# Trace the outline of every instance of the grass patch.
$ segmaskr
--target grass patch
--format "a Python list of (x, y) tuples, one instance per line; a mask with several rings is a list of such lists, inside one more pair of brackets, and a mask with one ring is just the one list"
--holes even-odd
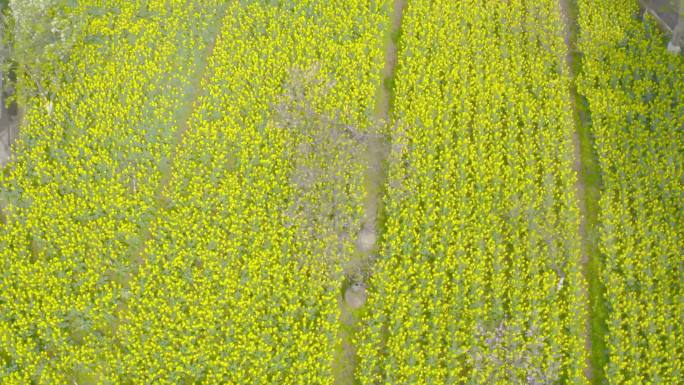
[(589, 352), (593, 376), (591, 383), (597, 385), (603, 385), (606, 381), (605, 367), (608, 361), (608, 354), (605, 338), (608, 332), (606, 321), (608, 313), (604, 297), (605, 289), (601, 281), (601, 269), (604, 259), (600, 252), (599, 245), (600, 238), (599, 229), (599, 205), (602, 188), (602, 180), (600, 166), (594, 145), (595, 140), (592, 130), (591, 114), (588, 102), (584, 96), (578, 93), (576, 83), (577, 76), (583, 73), (583, 56), (576, 48), (579, 34), (579, 11), (577, 0), (569, 0), (568, 14), (570, 33), (571, 74), (572, 78), (571, 87), (571, 95), (575, 103), (574, 119), (579, 141), (581, 165), (579, 177), (584, 186), (584, 195), (581, 203), (584, 207), (584, 233), (582, 234), (588, 261), (584, 267), (584, 271), (588, 286), (591, 348)]
[(594, 149), (588, 107), (583, 97), (577, 99), (576, 121), (580, 143), (580, 150), (582, 161), (581, 176), (585, 186), (584, 194), (585, 218), (584, 238), (588, 257), (588, 261), (585, 267), (585, 276), (587, 280), (589, 296), (590, 331), (591, 347), (590, 356), (594, 376), (591, 382), (596, 385), (605, 384), (605, 367), (608, 361), (608, 356), (605, 338), (608, 332), (606, 322), (608, 313), (604, 297), (605, 289), (601, 281), (601, 267), (604, 261), (599, 249), (599, 204), (602, 183), (599, 164)]

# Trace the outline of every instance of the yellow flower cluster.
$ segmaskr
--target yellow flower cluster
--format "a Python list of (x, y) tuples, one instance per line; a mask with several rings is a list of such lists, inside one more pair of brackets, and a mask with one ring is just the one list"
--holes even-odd
[[(57, 76), (46, 91), (29, 102), (14, 160), (0, 175), (0, 384), (246, 384), (332, 384), (343, 264), (355, 251), (354, 241), (363, 213), (365, 164), (356, 149), (375, 128), (373, 108), (382, 68), (392, 0), (289, 0), (235, 1), (213, 0), (96, 0), (68, 2), (69, 12), (87, 15), (88, 21), (69, 59), (45, 70)], [(361, 383), (430, 384), (587, 383), (585, 284), (581, 274), (579, 228), (572, 149), (573, 124), (563, 29), (558, 0), (410, 0), (403, 19), (391, 128), (391, 149), (380, 257), (374, 269), (356, 343), (359, 360), (356, 376)], [(604, 187), (600, 204), (602, 279), (609, 311), (607, 376), (611, 384), (678, 383), (682, 375), (684, 334), (681, 254), (684, 226), (682, 149), (684, 145), (684, 59), (666, 54), (654, 23), (635, 20), (636, 0), (579, 0), (583, 70), (578, 87), (589, 103)]]
[(382, 246), (384, 256), (371, 279), (367, 309), (358, 341), (360, 362), (357, 375), (361, 383), (406, 384), (432, 384), (587, 383), (584, 373), (586, 355), (584, 344), (586, 315), (578, 233), (579, 220), (572, 167), (572, 121), (563, 27), (557, 0), (479, 1), (411, 0), (404, 14), (396, 82), (396, 95), (388, 183), (386, 232)]
[(121, 360), (127, 349), (119, 333), (119, 309), (130, 295), (130, 277), (135, 271), (137, 262), (131, 258), (153, 207), (165, 158), (170, 151), (179, 122), (178, 112), (186, 97), (190, 77), (198, 63), (192, 53), (202, 52), (208, 40), (207, 27), (215, 12), (217, 2), (174, 0), (73, 1), (74, 11), (87, 15), (86, 29), (68, 61), (61, 63), (57, 71), (63, 81), (51, 91), (58, 93), (52, 106), (45, 97), (30, 100), (15, 153), (17, 159), (0, 175), (0, 208), (3, 212), (0, 230), (0, 384), (69, 384), (118, 383), (128, 373)]
[[(297, 138), (299, 127), (280, 123), (273, 116), (293, 69), (318, 68), (308, 99), (319, 116), (335, 118), (340, 125), (352, 125), (362, 133), (371, 126), (376, 84), (380, 83), (385, 29), (388, 24), (389, 1), (330, 1), (239, 2), (146, 0), (108, 2), (108, 8), (80, 1), (78, 12), (92, 14), (85, 36), (61, 71), (65, 77), (53, 107), (36, 98), (28, 110), (16, 161), (2, 178), (2, 279), (0, 283), (0, 376), (3, 384), (198, 383), (332, 383), (331, 364), (336, 342), (340, 266), (320, 257), (339, 236), (318, 212), (313, 218), (321, 229), (302, 236), (307, 219), (293, 203), (302, 193), (312, 207), (320, 200), (334, 203), (345, 218), (361, 218), (362, 166), (353, 166), (301, 192), (291, 181), (292, 168), (316, 166), (289, 147), (312, 138)], [(204, 58), (210, 62), (201, 90), (193, 89), (192, 79)], [(201, 57), (216, 35), (216, 15), (223, 24), (211, 58)], [(353, 253), (352, 234), (360, 225), (354, 219), (341, 251)], [(188, 99), (199, 91), (199, 96), (188, 119)], [(337, 153), (332, 163), (359, 161)], [(347, 196), (338, 205), (333, 193)]]
[(684, 340), (684, 310), (682, 256), (684, 233), (684, 186), (684, 156), (684, 60), (681, 55), (671, 55), (666, 51), (664, 39), (653, 20), (638, 20), (639, 4), (633, 0), (580, 1), (581, 50), (585, 53), (579, 91), (588, 99), (597, 154), (603, 177), (603, 189), (600, 205), (600, 250), (605, 259), (601, 275), (608, 311), (606, 344), (608, 348), (606, 375), (610, 384), (680, 384), (684, 375), (684, 352), (681, 347)]
[[(173, 161), (171, 180), (162, 195), (164, 204), (151, 223), (151, 238), (145, 245), (140, 268), (130, 282), (130, 299), (120, 314), (121, 322), (118, 332), (126, 352), (122, 361), (131, 383), (282, 384), (332, 384), (331, 370), (338, 326), (339, 263), (318, 254), (335, 251), (328, 246), (338, 244), (338, 234), (323, 215), (308, 213), (294, 202), (306, 201), (306, 207), (331, 203), (333, 194), (347, 195), (335, 209), (335, 215), (357, 219), (349, 233), (360, 227), (363, 167), (353, 165), (360, 160), (347, 158), (346, 171), (327, 179), (313, 179), (313, 188), (303, 187), (293, 181), (293, 175), (302, 170), (327, 170), (321, 163), (327, 148), (316, 148), (310, 154), (297, 152), (312, 140), (304, 126), (322, 121), (281, 121), (300, 117), (296, 111), (283, 116), (278, 110), (310, 107), (320, 116), (338, 119), (363, 131), (371, 127), (376, 84), (380, 84), (387, 5), (369, 8), (366, 0), (322, 2), (312, 1), (283, 1), (279, 6), (257, 2), (229, 2), (192, 114)], [(305, 94), (302, 104), (287, 100), (291, 83), (304, 82), (293, 90)], [(340, 246), (349, 254), (354, 251), (352, 236)]]
[[(332, 383), (331, 362), (335, 351), (341, 266), (321, 253), (351, 254), (362, 211), (364, 164), (347, 154), (315, 150), (331, 159), (298, 153), (291, 149), (312, 140), (295, 123), (278, 121), (276, 114), (294, 70), (312, 70), (315, 79), (304, 85), (306, 99), (323, 125), (328, 117), (341, 127), (351, 125), (361, 135), (373, 126), (373, 104), (383, 62), (383, 40), (389, 16), (389, 1), (313, 1), (247, 2), (145, 0), (80, 3), (78, 11), (92, 16), (83, 39), (60, 71), (64, 77), (53, 107), (41, 99), (32, 100), (16, 152), (18, 158), (1, 178), (2, 218), (0, 241), (3, 271), (0, 283), (0, 376), (2, 384), (257, 383)], [(304, 188), (292, 182), (296, 169), (315, 169), (325, 159), (334, 166), (321, 168), (332, 175)], [(348, 234), (340, 244), (340, 232), (322, 210), (302, 214), (302, 200), (309, 208), (324, 202), (349, 223)], [(202, 70), (202, 60), (209, 62), (199, 90), (193, 80)]]

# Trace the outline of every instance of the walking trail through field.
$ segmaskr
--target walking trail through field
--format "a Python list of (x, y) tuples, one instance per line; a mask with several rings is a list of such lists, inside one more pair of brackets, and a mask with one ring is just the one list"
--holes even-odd
[[(16, 102), (8, 103), (4, 95), (0, 97), (0, 170), (11, 160), (12, 151), (12, 146), (18, 136), (23, 114), (23, 109), (18, 107)], [(2, 88), (3, 82), (2, 75), (0, 75), (0, 92), (3, 92)]]
[(577, 56), (578, 5), (576, 0), (559, 0), (561, 14), (564, 25), (565, 42), (567, 46), (566, 60), (570, 79), (570, 100), (574, 117), (573, 143), (574, 169), (577, 174), (576, 189), (576, 198), (580, 212), (579, 234), (581, 239), (581, 261), (583, 274), (588, 287), (585, 294), (587, 311), (585, 346), (587, 353), (587, 360), (585, 374), (592, 384), (602, 384), (605, 377), (604, 367), (606, 360), (605, 351), (605, 317), (606, 311), (602, 296), (602, 290), (599, 278), (600, 255), (598, 245), (598, 205), (600, 197), (600, 172), (590, 125), (590, 118), (586, 100), (577, 91), (577, 76), (581, 71), (581, 62)]
[(353, 342), (353, 336), (359, 328), (360, 309), (365, 301), (365, 282), (370, 272), (370, 267), (376, 255), (383, 213), (382, 197), (387, 176), (387, 168), (386, 161), (389, 150), (390, 132), (389, 133), (393, 93), (393, 83), (397, 58), (398, 42), (400, 35), (403, 12), (406, 6), (407, 0), (394, 0), (390, 24), (390, 29), (385, 48), (385, 64), (381, 75), (382, 83), (378, 89), (376, 109), (376, 118), (379, 123), (378, 135), (370, 135), (363, 161), (366, 162), (364, 213), (361, 230), (356, 241), (356, 254), (346, 268), (345, 276), (356, 276), (357, 282), (346, 282), (343, 286), (347, 291), (346, 295), (341, 292), (338, 301), (340, 312), (339, 345), (336, 350), (333, 365), (335, 384), (354, 384), (355, 371), (358, 359), (356, 347)]

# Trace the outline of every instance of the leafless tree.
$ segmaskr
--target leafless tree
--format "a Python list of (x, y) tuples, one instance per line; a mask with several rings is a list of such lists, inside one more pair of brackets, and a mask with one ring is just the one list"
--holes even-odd
[(359, 218), (354, 215), (354, 207), (357, 203), (354, 194), (354, 187), (362, 185), (363, 165), (359, 162), (370, 133), (348, 123), (339, 111), (321, 111), (315, 103), (324, 99), (335, 83), (322, 80), (318, 65), (305, 70), (292, 70), (280, 101), (274, 108), (274, 119), (276, 127), (287, 131), (286, 155), (291, 161), (290, 183), (296, 190), (286, 217), (291, 219), (289, 226), (296, 226), (299, 239), (304, 243), (313, 247), (310, 257), (303, 257), (302, 263), (321, 263), (338, 274), (342, 271), (354, 250), (353, 237), (359, 230)]
[(681, 47), (684, 42), (684, 0), (679, 0), (678, 12), (678, 16), (677, 23), (674, 28), (672, 38), (669, 43), (668, 46), (669, 51), (677, 53), (681, 52)]

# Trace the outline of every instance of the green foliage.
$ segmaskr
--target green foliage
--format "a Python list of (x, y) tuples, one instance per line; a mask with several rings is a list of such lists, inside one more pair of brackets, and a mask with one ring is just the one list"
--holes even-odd
[(368, 110), (380, 79), (383, 30), (368, 28), (355, 42), (338, 42), (353, 19), (362, 26), (375, 25), (388, 15), (368, 12), (359, 0), (348, 15), (336, 13), (339, 5), (310, 1), (285, 1), (282, 5), (259, 2), (231, 3), (213, 52), (188, 127), (173, 161), (171, 180), (164, 194), (175, 205), (162, 209), (152, 223), (152, 238), (146, 246), (145, 263), (131, 283), (132, 295), (121, 331), (131, 336), (131, 354), (125, 357), (127, 367), (136, 368), (135, 382), (143, 382), (160, 372), (169, 383), (173, 375), (194, 377), (199, 368), (204, 383), (297, 383), (328, 384), (333, 382), (332, 364), (339, 317), (337, 304), (342, 263), (354, 249), (353, 236), (361, 215), (363, 165), (353, 158), (358, 146), (348, 128), (362, 135), (374, 126)]
[[(186, 100), (185, 85), (197, 67), (196, 57), (178, 54), (183, 50), (205, 51), (206, 43), (201, 31), (189, 29), (187, 25), (205, 25), (215, 16), (218, 2), (206, 3), (201, 11), (188, 11), (185, 1), (144, 1), (164, 18), (136, 21), (135, 16), (143, 2), (120, 1), (108, 2), (107, 12), (84, 12), (91, 7), (101, 7), (101, 1), (80, 2), (75, 9), (54, 1), (45, 11), (46, 17), (78, 13), (89, 20), (79, 34), (74, 35), (68, 53), (51, 62), (49, 71), (56, 75), (47, 83), (55, 96), (51, 101), (36, 93), (29, 99), (20, 138), (16, 144), (16, 159), (0, 178), (3, 214), (8, 218), (0, 226), (0, 262), (2, 266), (0, 318), (0, 346), (12, 348), (6, 352), (10, 357), (0, 370), (2, 384), (47, 384), (123, 382), (131, 376), (122, 364), (128, 343), (126, 334), (121, 334), (120, 316), (131, 297), (130, 280), (140, 261), (130, 256), (144, 246), (140, 226), (147, 225), (161, 178), (161, 160), (171, 149), (175, 131), (180, 124), (174, 113)], [(88, 43), (88, 36), (103, 37), (97, 45)], [(138, 38), (132, 40), (111, 38), (131, 34)], [(56, 46), (45, 47), (55, 54), (50, 58), (58, 58)], [(29, 2), (15, 4), (28, 10)], [(52, 113), (45, 112), (52, 100)]]
[[(377, 135), (373, 109), (377, 88), (382, 86), (383, 48), (392, 3), (388, 0), (191, 0), (26, 0), (10, 1), (10, 45), (27, 109), (14, 160), (0, 175), (0, 384), (219, 384), (223, 383), (318, 384), (350, 381), (334, 349), (354, 336), (359, 362), (355, 378), (359, 383), (418, 384), (586, 384), (586, 292), (580, 266), (579, 224), (572, 156), (573, 122), (560, 11), (556, 0), (410, 0), (400, 35), (398, 72), (393, 84), (395, 110), (390, 116), (391, 149), (378, 260), (368, 284), (368, 303), (343, 321), (338, 301), (364, 213), (366, 140)], [(580, 1), (580, 48), (584, 54), (579, 90), (587, 98), (605, 190), (599, 204), (601, 231), (599, 251), (606, 259), (598, 274), (606, 290), (608, 362), (605, 369), (609, 383), (677, 383), (682, 376), (682, 234), (683, 58), (665, 54), (658, 30), (636, 19), (636, 0)]]
[(684, 175), (682, 151), (684, 145), (684, 58), (666, 52), (664, 40), (652, 19), (639, 20), (637, 2), (629, 0), (606, 1), (579, 1), (580, 17), (580, 49), (584, 52), (579, 90), (588, 101), (599, 164), (602, 171), (603, 189), (598, 207), (600, 230), (599, 250), (604, 259), (599, 274), (600, 283), (606, 289), (605, 298), (607, 332), (605, 343), (608, 361), (604, 369), (608, 384), (679, 383), (684, 373), (684, 353), (681, 349), (681, 342), (684, 337), (682, 285), (684, 278), (681, 261), (684, 215), (682, 196)]
[[(352, 239), (360, 213), (362, 163), (354, 165), (351, 135), (332, 135), (352, 126), (361, 135), (372, 127), (370, 107), (380, 75), (384, 13), (367, 11), (362, 0), (354, 3), (350, 12), (339, 14), (338, 4), (290, 0), (277, 5), (171, 0), (134, 1), (78, 2), (77, 9), (58, 8), (54, 13), (76, 12), (88, 20), (65, 57), (54, 62), (54, 99), (32, 94), (13, 164), (0, 180), (10, 222), (0, 225), (0, 249), (2, 308), (0, 346), (12, 348), (2, 352), (1, 382), (10, 384), (39, 383), (332, 383), (331, 362), (336, 341), (341, 261), (353, 247)], [(315, 80), (302, 85), (308, 94), (301, 100), (286, 100), (295, 69), (319, 67)], [(297, 114), (308, 107), (315, 111), (300, 121), (285, 122), (275, 107), (284, 101)], [(292, 148), (320, 138), (330, 151), (311, 157)], [(298, 171), (319, 166), (320, 175), (308, 188), (296, 184)], [(200, 88), (195, 83), (205, 58), (209, 63)], [(353, 23), (358, 24), (355, 39), (343, 39)], [(339, 239), (337, 225), (346, 224), (349, 237)], [(203, 56), (216, 38), (216, 45), (209, 59)], [(340, 245), (334, 258), (327, 254), (331, 245)], [(319, 210), (317, 202), (330, 206)]]
[(59, 85), (62, 81), (60, 67), (67, 62), (88, 21), (86, 15), (82, 13), (78, 6), (67, 0), (10, 0), (8, 6), (3, 15), (2, 26), (4, 34), (3, 41), (2, 72), (6, 73), (11, 70), (16, 72), (17, 79), (16, 92), (13, 96), (24, 106), (31, 97), (38, 96), (50, 102), (54, 99)]
[(403, 20), (399, 55), (388, 186), (386, 231), (381, 246), (381, 256), (371, 280), (363, 330), (358, 338), (360, 363), (357, 373), (360, 383), (483, 384), (533, 383), (542, 384), (568, 383), (585, 384), (585, 317), (583, 283), (580, 267), (580, 244), (577, 236), (579, 222), (572, 167), (572, 117), (561, 19), (557, 1), (424, 1), (410, 1)]

